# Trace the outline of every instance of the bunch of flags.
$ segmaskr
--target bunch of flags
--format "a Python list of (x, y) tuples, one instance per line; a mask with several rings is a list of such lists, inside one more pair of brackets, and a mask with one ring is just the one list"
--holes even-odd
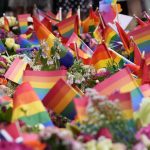
[[(100, 95), (104, 95), (109, 97), (112, 102), (117, 98), (118, 100), (118, 107), (121, 109), (126, 120), (132, 120), (136, 112), (140, 111), (140, 105), (144, 97), (150, 97), (150, 57), (149, 53), (150, 45), (150, 23), (149, 25), (150, 18), (146, 12), (145, 15), (149, 21), (145, 22), (136, 17), (139, 26), (132, 31), (126, 32), (119, 22), (114, 22), (115, 29), (109, 23), (114, 21), (120, 11), (117, 4), (117, 0), (102, 0), (100, 3), (100, 11), (94, 11), (91, 7), (89, 15), (85, 20), (81, 21), (81, 19), (77, 14), (73, 15), (71, 9), (63, 21), (57, 20), (57, 16), (53, 14), (49, 11), (45, 12), (38, 10), (33, 18), (33, 23), (34, 29), (28, 29), (28, 18), (30, 14), (19, 15), (18, 18), (21, 34), (18, 38), (15, 39), (18, 44), (23, 48), (28, 48), (39, 47), (39, 43), (44, 40), (47, 42), (50, 49), (54, 46), (54, 41), (58, 39), (57, 35), (59, 32), (61, 46), (65, 49), (60, 59), (60, 64), (65, 66), (67, 69), (71, 67), (75, 58), (82, 61), (85, 64), (93, 66), (96, 70), (98, 72), (114, 63), (119, 66), (119, 71), (98, 84), (93, 88), (98, 91)], [(5, 73), (4, 77), (13, 82), (19, 85), (16, 89), (13, 98), (13, 107), (12, 126), (16, 127), (15, 121), (20, 120), (29, 125), (43, 124), (45, 126), (53, 126), (52, 122), (47, 111), (47, 110), (51, 110), (58, 114), (60, 114), (72, 120), (76, 119), (82, 121), (87, 118), (86, 109), (89, 103), (88, 99), (83, 92), (67, 83), (67, 70), (40, 71), (30, 70), (27, 67), (29, 63), (26, 60), (16, 57)], [(82, 39), (81, 34), (92, 33), (91, 36), (96, 40), (96, 46), (93, 50), (91, 46)], [(5, 131), (0, 131), (0, 137), (11, 139), (11, 133), (6, 127)], [(4, 41), (0, 40), (0, 53), (3, 53), (7, 51)], [(6, 31), (10, 31), (8, 19), (4, 17), (4, 28)], [(136, 82), (140, 79), (140, 83)]]

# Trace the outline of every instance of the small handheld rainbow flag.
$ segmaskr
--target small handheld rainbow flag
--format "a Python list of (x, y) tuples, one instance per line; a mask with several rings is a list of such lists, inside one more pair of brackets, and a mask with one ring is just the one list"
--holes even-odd
[(76, 15), (73, 16), (64, 20), (57, 24), (58, 29), (59, 33), (63, 36), (61, 37), (68, 38), (73, 34), (71, 33), (75, 32), (77, 34), (78, 34), (79, 28), (79, 23), (78, 16)]
[(37, 94), (40, 99), (42, 100), (49, 91), (57, 82), (60, 78), (61, 78), (65, 80), (66, 80), (66, 76), (67, 72), (66, 70), (50, 71), (34, 71), (26, 70), (23, 75), (23, 82), (29, 82), (31, 86), (32, 86), (34, 90)]
[(112, 58), (104, 42), (103, 44), (102, 44), (98, 45), (95, 51), (94, 52), (93, 56), (92, 57), (91, 63), (97, 70), (101, 68), (106, 68), (110, 62), (111, 65), (112, 61)]
[(145, 51), (146, 53), (149, 52), (150, 48), (150, 24), (147, 25), (143, 27), (138, 28), (128, 33), (130, 34), (127, 35), (132, 36), (133, 36), (135, 42), (138, 46), (141, 52)]
[(73, 49), (75, 49), (71, 47), (73, 46), (71, 45), (73, 45), (74, 48), (74, 43), (75, 44), (77, 44), (77, 48), (79, 48), (81, 50), (90, 57), (93, 55), (93, 51), (80, 39), (76, 33), (73, 33), (66, 44), (66, 46), (71, 48)]
[(68, 117), (68, 118), (73, 120), (74, 119), (76, 115), (76, 111), (73, 100), (75, 97), (79, 97), (79, 94), (70, 86), (62, 79), (60, 79), (49, 92), (45, 97), (43, 100), (43, 103), (47, 109), (51, 109), (52, 110), (56, 113), (61, 114), (64, 116)]
[(39, 41), (43, 40), (47, 40), (46, 41), (48, 44), (51, 49), (54, 44), (54, 40), (57, 38), (43, 25), (37, 18), (33, 17), (33, 19), (34, 29)]
[(6, 16), (4, 16), (4, 28), (6, 31), (10, 31), (9, 24), (9, 22)]
[(26, 68), (27, 64), (28, 63), (23, 60), (19, 58), (16, 58), (11, 65), (7, 71), (4, 76), (6, 76), (4, 77), (18, 84), (20, 84), (22, 81), (23, 72)]
[(138, 87), (137, 83), (136, 82), (132, 76), (130, 70), (127, 68), (123, 68), (125, 69), (121, 69), (121, 70), (110, 77), (102, 82), (96, 85), (95, 88), (100, 94), (105, 95), (110, 95), (116, 91), (119, 91), (123, 93), (129, 92), (133, 90)]
[(38, 124), (42, 124), (46, 126), (53, 126), (53, 125), (50, 119), (48, 114), (45, 109), (45, 108), (42, 103), (39, 99), (38, 97), (28, 82), (26, 82), (17, 87), (15, 92), (14, 95), (13, 107), (12, 120), (13, 122), (17, 120), (21, 120), (27, 124), (32, 126)]
[(18, 15), (18, 19), (21, 32), (23, 34), (27, 31), (28, 27), (28, 20), (27, 22), (28, 17), (32, 17), (31, 16), (30, 14), (20, 14), (22, 15)]

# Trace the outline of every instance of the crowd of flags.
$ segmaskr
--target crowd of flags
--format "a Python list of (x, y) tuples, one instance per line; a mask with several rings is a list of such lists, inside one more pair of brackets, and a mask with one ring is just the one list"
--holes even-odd
[[(61, 22), (58, 16), (51, 13), (50, 11), (46, 12), (42, 12), (41, 10), (37, 10), (35, 16), (33, 16), (33, 23), (34, 29), (28, 29), (28, 22), (27, 18), (32, 16), (29, 14), (23, 14), (18, 16), (18, 18), (21, 34), (16, 40), (18, 44), (20, 44), (21, 48), (28, 48), (39, 47), (39, 42), (45, 39), (51, 49), (54, 45), (54, 41), (58, 38), (53, 27), (57, 27), (59, 35), (62, 41), (62, 46), (69, 48), (65, 56), (61, 60), (62, 64), (68, 65), (68, 53), (74, 57), (82, 60), (84, 64), (92, 65), (97, 70), (108, 67), (106, 66), (114, 61), (119, 67), (119, 71), (102, 82), (97, 84), (94, 88), (102, 95), (108, 96), (112, 101), (118, 98), (119, 100), (119, 106), (127, 120), (133, 119), (134, 113), (138, 111), (143, 98), (150, 96), (150, 85), (149, 87), (150, 79), (149, 72), (150, 74), (150, 57), (149, 53), (150, 49), (150, 17), (146, 12), (145, 15), (148, 21), (144, 22), (136, 16), (135, 19), (137, 20), (138, 26), (133, 30), (128, 32), (123, 29), (119, 22), (115, 22), (117, 32), (108, 24), (113, 22), (121, 10), (119, 6), (116, 2), (116, 0), (101, 0), (99, 10), (94, 10), (90, 8), (89, 16), (84, 20), (82, 22), (77, 13), (73, 15), (71, 9), (67, 15)], [(86, 118), (86, 108), (88, 101), (86, 97), (84, 96), (73, 87), (66, 82), (67, 70), (45, 71), (35, 71), (26, 69), (28, 63), (20, 58), (16, 58), (11, 65), (5, 74), (5, 78), (19, 84), (13, 97), (13, 112), (12, 123), (20, 119), (29, 125), (34, 125), (40, 123), (46, 126), (53, 126), (53, 124), (47, 113), (46, 109), (50, 109), (57, 113), (67, 117), (72, 120), (77, 119), (82, 120)], [(81, 35), (86, 33), (90, 34), (97, 41), (97, 45), (94, 50), (81, 39)], [(9, 23), (6, 17), (4, 17), (4, 30), (9, 31)], [(2, 53), (6, 51), (4, 43), (0, 40), (0, 52)], [(1, 130), (0, 134), (0, 138), (5, 136)], [(121, 45), (121, 49), (116, 48), (119, 43)], [(122, 50), (121, 54), (116, 50)], [(125, 53), (127, 57), (122, 54)], [(115, 49), (112, 48), (116, 45)]]

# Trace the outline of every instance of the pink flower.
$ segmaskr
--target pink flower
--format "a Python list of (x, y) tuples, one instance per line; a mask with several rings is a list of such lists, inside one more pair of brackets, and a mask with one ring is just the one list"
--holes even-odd
[(150, 125), (149, 125), (146, 127), (142, 128), (137, 132), (136, 137), (137, 140), (141, 140), (141, 136), (144, 134), (145, 135), (150, 139)]

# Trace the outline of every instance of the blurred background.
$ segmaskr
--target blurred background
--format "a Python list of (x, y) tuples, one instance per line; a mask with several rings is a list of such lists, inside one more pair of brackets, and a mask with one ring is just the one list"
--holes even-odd
[[(56, 14), (60, 6), (61, 7), (62, 7), (63, 12), (66, 13), (71, 7), (75, 12), (79, 5), (81, 8), (81, 12), (82, 14), (86, 14), (91, 3), (95, 10), (97, 8), (99, 4), (99, 0), (0, 0), (0, 16), (2, 16), (4, 12), (5, 13), (11, 15), (16, 15), (20, 13), (25, 13), (27, 12), (32, 13), (33, 11), (34, 4), (36, 4), (39, 9), (46, 10), (50, 10), (54, 13)], [(150, 6), (150, 0), (118, 0), (118, 3), (120, 3), (123, 9), (122, 13), (131, 15), (135, 14), (140, 17), (142, 16), (142, 12), (145, 11), (150, 12), (149, 10)]]

